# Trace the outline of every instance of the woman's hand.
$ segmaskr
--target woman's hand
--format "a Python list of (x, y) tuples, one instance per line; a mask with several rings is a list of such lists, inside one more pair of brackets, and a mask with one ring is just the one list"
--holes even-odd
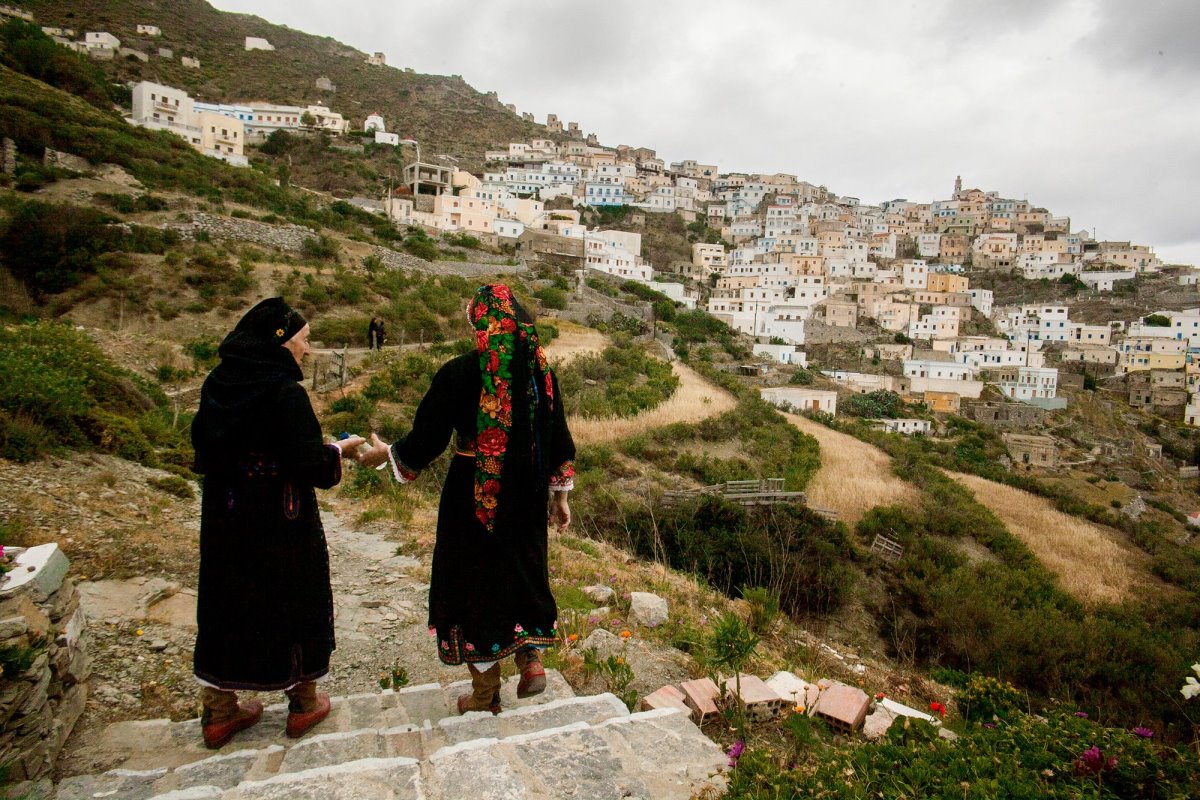
[(355, 452), (355, 448), (366, 443), (366, 440), (360, 436), (350, 436), (346, 438), (334, 441), (333, 444), (338, 448), (343, 459), (356, 458)]
[(376, 467), (388, 461), (388, 452), (389, 446), (379, 438), (377, 434), (371, 433), (370, 440), (371, 449), (356, 457), (357, 462), (361, 465), (369, 467)]
[(549, 523), (560, 533), (564, 532), (570, 524), (571, 516), (567, 491), (552, 491), (549, 504)]

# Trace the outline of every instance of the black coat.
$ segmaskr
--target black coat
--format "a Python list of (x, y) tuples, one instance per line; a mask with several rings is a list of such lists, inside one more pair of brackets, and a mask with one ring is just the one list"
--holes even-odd
[[(473, 446), (481, 384), (478, 355), (471, 353), (452, 359), (440, 369), (419, 406), (409, 435), (393, 444), (393, 454), (403, 466), (415, 471), (425, 467), (444, 451), (455, 433), (456, 455), (452, 458), (440, 500), (430, 591), (429, 624), (437, 640), (439, 658), (448, 665), (501, 659), (528, 644), (547, 645), (555, 642), (557, 610), (549, 584), (547, 549), (548, 476), (573, 460), (575, 452), (560, 398), (539, 427), (537, 459), (519, 458), (511, 451), (506, 458), (495, 528), (490, 534), (475, 516), (475, 457), (456, 454)], [(554, 395), (560, 397), (555, 379)]]
[(277, 690), (326, 674), (335, 644), (328, 554), (314, 487), (329, 488), (341, 480), (341, 462), (337, 448), (323, 443), (319, 425), (305, 390), (293, 379), (282, 380), (233, 414), (204, 396), (192, 430), (197, 470), (203, 474), (198, 604), (194, 672), (201, 679), (224, 689)]

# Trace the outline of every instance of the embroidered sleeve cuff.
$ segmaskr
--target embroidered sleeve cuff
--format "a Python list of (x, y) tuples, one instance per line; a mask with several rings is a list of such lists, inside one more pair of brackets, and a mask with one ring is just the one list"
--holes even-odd
[(394, 478), (401, 484), (408, 483), (416, 479), (417, 475), (416, 471), (411, 470), (396, 458), (394, 452), (393, 447), (389, 446), (387, 450), (388, 457)]
[(550, 476), (549, 483), (549, 487), (551, 491), (571, 491), (574, 487), (573, 480), (575, 472), (573, 462), (569, 461), (563, 464)]

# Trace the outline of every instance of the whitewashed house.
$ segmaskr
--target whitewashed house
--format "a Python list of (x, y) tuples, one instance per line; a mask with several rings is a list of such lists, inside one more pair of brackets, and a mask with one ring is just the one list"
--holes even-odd
[(762, 388), (759, 395), (765, 400), (779, 407), (799, 411), (813, 411), (825, 413), (836, 416), (837, 402), (837, 392), (830, 390), (822, 390), (799, 387), (786, 386)]
[(367, 116), (363, 124), (363, 131), (371, 131), (386, 132), (386, 127), (384, 119), (377, 111)]
[(161, 36), (161, 30), (158, 26), (146, 24), (136, 24), (136, 31), (138, 35), (152, 37), (157, 37)]
[(912, 418), (898, 418), (896, 419), (875, 419), (869, 420), (874, 427), (885, 432), (894, 433), (908, 436), (915, 435), (927, 435), (931, 432), (931, 420)]

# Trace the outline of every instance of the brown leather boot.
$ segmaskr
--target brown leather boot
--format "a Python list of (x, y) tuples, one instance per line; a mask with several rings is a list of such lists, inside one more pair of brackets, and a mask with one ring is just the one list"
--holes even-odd
[(460, 714), (464, 714), (468, 711), (489, 711), (494, 714), (500, 713), (501, 664), (498, 662), (486, 671), (481, 671), (472, 664), (468, 664), (472, 679), (472, 693), (461, 695), (457, 700), (457, 707)]
[(540, 660), (540, 654), (537, 648), (529, 647), (518, 651), (514, 656), (515, 663), (522, 674), (517, 687), (517, 697), (522, 699), (542, 693), (546, 686), (546, 679), (544, 670)]
[(297, 684), (285, 692), (289, 699), (289, 713), (286, 725), (286, 735), (290, 738), (298, 738), (327, 717), (331, 709), (329, 694), (317, 692), (316, 683), (309, 681)]
[(220, 690), (210, 687), (204, 687), (202, 694), (203, 711), (201, 719), (203, 740), (209, 749), (217, 749), (229, 742), (236, 733), (252, 726), (258, 722), (263, 712), (263, 704), (257, 701), (248, 701), (243, 704), (238, 704), (236, 692)]

